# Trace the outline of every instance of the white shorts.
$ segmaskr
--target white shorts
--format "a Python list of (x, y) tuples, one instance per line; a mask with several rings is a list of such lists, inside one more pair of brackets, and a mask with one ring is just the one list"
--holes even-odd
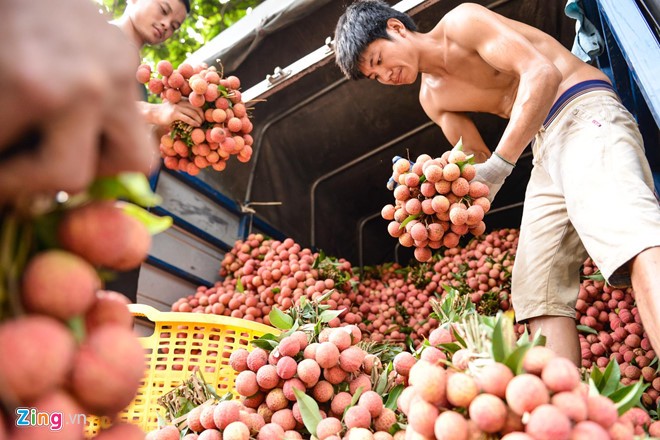
[(518, 322), (540, 316), (558, 316), (575, 317), (575, 306), (580, 284), (580, 269), (587, 256), (591, 257), (609, 283), (615, 285), (629, 284), (628, 262), (645, 249), (660, 245), (660, 207), (654, 190), (652, 174), (644, 152), (643, 141), (635, 120), (611, 90), (593, 90), (569, 100), (549, 124), (539, 131), (533, 144), (534, 164), (525, 197), (519, 243), (513, 270), (512, 285), (512, 302)]

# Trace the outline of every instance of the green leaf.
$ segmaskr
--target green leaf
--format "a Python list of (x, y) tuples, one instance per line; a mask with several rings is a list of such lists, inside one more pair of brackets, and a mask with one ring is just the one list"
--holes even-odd
[(598, 271), (592, 275), (587, 276), (583, 276), (582, 279), (597, 281), (606, 281), (604, 277), (600, 271)]
[(273, 307), (269, 314), (269, 319), (271, 324), (277, 328), (284, 330), (287, 330), (291, 328), (293, 323), (293, 318), (283, 312), (279, 308)]
[(443, 343), (438, 345), (438, 347), (443, 349), (453, 354), (454, 353), (460, 349), (465, 347), (453, 342), (449, 343)]
[(594, 329), (588, 326), (584, 325), (577, 325), (577, 330), (585, 333), (589, 333), (591, 334), (598, 335), (598, 332)]
[(388, 431), (393, 437), (398, 431), (405, 431), (407, 428), (407, 424), (405, 424), (401, 422), (397, 422), (392, 425)]
[(267, 333), (263, 335), (258, 339), (264, 339), (273, 341), (278, 342), (281, 338), (271, 333)]
[(244, 287), (239, 276), (236, 279), (236, 290), (240, 293), (244, 293), (245, 291)]
[(144, 174), (135, 172), (125, 172), (113, 177), (102, 177), (95, 180), (90, 186), (88, 191), (90, 196), (97, 199), (121, 199), (129, 201), (145, 207), (155, 206), (161, 203), (161, 197), (152, 191), (148, 179)]
[(595, 395), (599, 394), (599, 392), (596, 384), (593, 378), (591, 377), (590, 376), (588, 380), (589, 388), (589, 395)]
[(320, 303), (324, 301), (330, 297), (335, 290), (336, 289), (330, 289), (324, 293), (319, 297), (315, 300), (318, 303)]
[(405, 340), (405, 344), (407, 345), (408, 349), (408, 351), (414, 351), (414, 342), (410, 336), (411, 335), (407, 334)]
[(251, 344), (255, 346), (263, 349), (268, 351), (272, 351), (278, 345), (277, 341), (267, 340), (269, 339), (267, 339), (260, 338), (255, 340), (251, 341)]
[(319, 320), (324, 323), (326, 323), (339, 316), (343, 311), (344, 310), (324, 310), (319, 316)]
[(495, 324), (492, 336), (492, 347), (493, 359), (497, 362), (504, 362), (507, 352), (503, 335), (502, 319), (500, 315), (497, 320)]
[(304, 331), (307, 333), (311, 333), (313, 334), (315, 330), (315, 324), (311, 323), (308, 323), (301, 326), (300, 325), (300, 330)]
[(180, 417), (183, 415), (188, 413), (197, 406), (195, 404), (186, 398), (181, 399), (182, 405), (179, 410), (175, 415), (177, 416), (175, 417)]
[(144, 174), (135, 172), (124, 172), (117, 175), (117, 178), (125, 188), (129, 196), (128, 200), (146, 207), (155, 206), (162, 202), (162, 198), (157, 194), (152, 191), (150, 183), (148, 179)]
[(388, 371), (385, 369), (381, 374), (379, 377), (375, 387), (374, 386), (374, 391), (380, 395), (383, 395), (388, 385)]
[(545, 346), (546, 340), (546, 338), (541, 332), (539, 328), (535, 333), (535, 334), (531, 342), (532, 346), (542, 345)]
[(300, 326), (299, 322), (296, 320), (294, 320), (291, 329), (290, 328), (289, 332), (292, 333), (298, 330)]
[(124, 212), (136, 218), (145, 225), (151, 235), (154, 235), (164, 231), (173, 225), (173, 219), (168, 216), (157, 216), (137, 205), (132, 203), (122, 203), (121, 206)]
[(399, 384), (392, 388), (389, 393), (386, 402), (384, 406), (392, 410), (397, 410), (397, 401), (404, 388), (404, 384)]
[(360, 386), (356, 391), (353, 396), (351, 400), (350, 406), (353, 406), (357, 404), (362, 393), (364, 389), (364, 387)]
[(343, 420), (345, 415), (349, 408), (353, 407), (357, 404), (362, 393), (364, 387), (360, 386), (356, 391), (352, 397), (350, 404), (344, 409), (342, 416), (342, 422)]
[(531, 346), (530, 344), (525, 344), (516, 347), (511, 354), (508, 355), (503, 363), (508, 366), (515, 375), (521, 374), (523, 369), (522, 365), (524, 365), (522, 361), (525, 355)]
[(525, 344), (529, 344), (529, 333), (527, 327), (528, 326), (524, 326), (524, 330), (522, 334), (518, 339), (516, 343), (516, 345), (520, 346)]
[(321, 414), (317, 402), (312, 398), (299, 389), (294, 387), (293, 389), (305, 427), (312, 435), (316, 436), (316, 429), (321, 419)]
[(598, 368), (592, 368), (590, 376), (590, 382), (592, 382), (596, 390), (600, 393), (601, 383), (603, 379), (603, 372)]
[[(608, 396), (615, 392), (620, 385), (620, 381), (621, 377), (619, 363), (615, 360), (610, 360), (604, 372), (601, 380), (599, 386), (600, 394)], [(594, 369), (598, 369), (596, 366)]]
[(324, 251), (322, 250), (321, 249), (317, 257), (314, 261), (312, 267), (312, 269), (314, 269), (318, 268), (321, 262), (326, 259), (326, 255)]
[(641, 397), (648, 385), (649, 384), (644, 384), (642, 380), (639, 380), (638, 382), (621, 388), (615, 392), (608, 396), (615, 404), (619, 415), (621, 415), (634, 406), (639, 405)]
[(449, 328), (451, 329), (451, 333), (455, 339), (457, 344), (458, 344), (462, 347), (466, 349), (467, 345), (465, 341), (455, 329), (453, 325)]

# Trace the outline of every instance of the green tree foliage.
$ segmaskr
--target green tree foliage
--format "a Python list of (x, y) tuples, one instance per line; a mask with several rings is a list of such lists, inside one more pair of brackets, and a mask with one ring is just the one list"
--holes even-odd
[[(146, 62), (154, 66), (159, 60), (169, 60), (175, 66), (184, 61), (187, 57), (213, 38), (246, 15), (253, 8), (265, 0), (191, 0), (191, 11), (188, 17), (179, 30), (168, 41), (161, 45), (144, 47), (141, 54)], [(126, 0), (95, 0), (113, 17), (120, 17), (126, 7)]]

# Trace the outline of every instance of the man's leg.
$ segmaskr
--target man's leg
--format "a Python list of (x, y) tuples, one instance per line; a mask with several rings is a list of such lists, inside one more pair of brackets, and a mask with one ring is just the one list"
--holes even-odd
[(631, 279), (637, 305), (642, 321), (644, 329), (650, 340), (652, 346), (657, 355), (660, 351), (660, 247), (654, 247), (646, 250), (637, 255), (632, 261), (630, 265), (631, 269)]
[(531, 335), (535, 335), (537, 331), (546, 337), (546, 342), (545, 346), (556, 352), (559, 356), (567, 358), (577, 365), (576, 366), (581, 367), (581, 349), (575, 319), (561, 316), (542, 316), (528, 319)]

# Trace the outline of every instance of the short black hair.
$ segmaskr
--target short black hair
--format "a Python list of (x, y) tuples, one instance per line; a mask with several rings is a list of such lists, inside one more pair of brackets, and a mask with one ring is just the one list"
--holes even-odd
[(417, 27), (411, 17), (404, 13), (397, 11), (382, 0), (358, 0), (347, 8), (338, 21), (335, 31), (335, 39), (334, 46), (336, 63), (347, 78), (352, 79), (364, 78), (358, 67), (362, 59), (363, 53), (372, 42), (379, 38), (390, 39), (387, 30), (387, 21), (391, 18), (399, 19), (408, 30), (416, 31)]
[(179, 0), (184, 4), (187, 13), (190, 13), (190, 0)]

